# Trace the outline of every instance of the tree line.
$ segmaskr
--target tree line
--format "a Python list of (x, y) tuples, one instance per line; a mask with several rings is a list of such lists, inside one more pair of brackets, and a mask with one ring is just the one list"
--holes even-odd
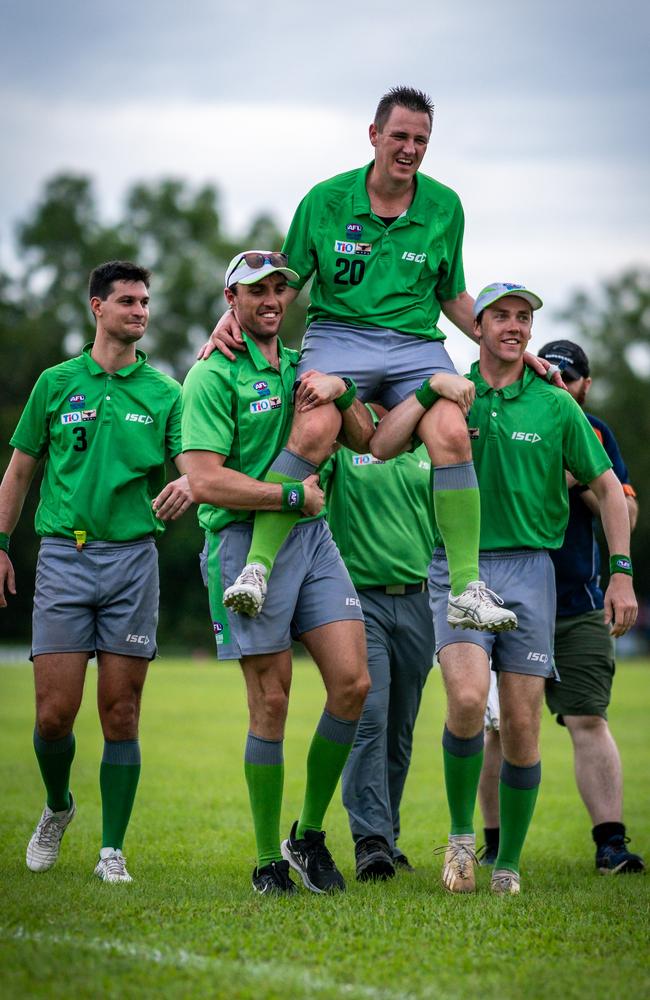
[[(64, 173), (48, 181), (32, 209), (16, 227), (15, 267), (0, 272), (0, 464), (4, 472), (10, 456), (9, 440), (31, 389), (42, 370), (77, 354), (94, 333), (86, 292), (88, 273), (100, 261), (117, 258), (132, 259), (152, 269), (151, 316), (143, 347), (153, 363), (182, 381), (223, 307), (223, 274), (229, 259), (243, 246), (278, 248), (284, 238), (270, 214), (255, 217), (248, 231), (234, 236), (224, 231), (217, 189), (210, 185), (194, 188), (183, 180), (166, 179), (153, 183), (135, 183), (127, 192), (119, 219), (111, 224), (103, 221), (91, 178)], [(641, 513), (632, 546), (638, 595), (650, 598), (650, 529), (644, 506), (650, 478), (650, 266), (636, 266), (606, 282), (595, 296), (577, 292), (562, 314), (591, 357), (594, 381), (588, 407), (612, 425), (639, 493)], [(209, 648), (210, 638), (207, 598), (198, 573), (198, 554), (203, 541), (193, 512), (168, 528), (160, 543), (161, 599), (160, 639), (164, 647), (186, 651)], [(17, 576), (18, 593), (2, 616), (2, 640), (24, 643), (29, 640), (34, 573), (38, 543), (32, 527), (39, 487), (34, 483), (12, 540), (11, 553)], [(304, 328), (306, 297), (302, 295), (290, 310), (282, 330), (284, 342), (298, 347)]]

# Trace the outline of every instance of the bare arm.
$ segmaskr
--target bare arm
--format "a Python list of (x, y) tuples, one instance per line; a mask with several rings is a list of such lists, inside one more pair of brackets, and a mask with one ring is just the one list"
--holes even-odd
[[(619, 480), (610, 468), (588, 484), (598, 500), (602, 524), (610, 555), (614, 554), (629, 555), (630, 547), (630, 520), (625, 496)], [(637, 605), (631, 577), (621, 573), (612, 573), (605, 596), (605, 623), (611, 625), (612, 636), (622, 636), (634, 624), (637, 614)]]
[[(593, 516), (600, 518), (600, 506), (597, 498), (591, 489), (586, 489), (580, 495), (580, 499), (588, 508)], [(626, 494), (625, 498), (627, 506), (630, 523), (630, 530), (631, 534), (635, 530), (638, 518), (638, 504), (636, 498)]]
[[(206, 503), (235, 510), (262, 510), (279, 511), (283, 509), (281, 484), (263, 482), (224, 466), (226, 456), (207, 451), (187, 451), (184, 455), (192, 496), (197, 503)], [(309, 476), (304, 481), (305, 503), (302, 509), (306, 516), (317, 515), (323, 507), (324, 495), (319, 486), (317, 476)]]
[[(38, 460), (16, 449), (13, 454), (0, 486), (0, 532), (10, 535), (18, 522), (23, 505), (38, 464)], [(12, 563), (7, 552), (0, 550), (0, 607), (7, 607), (6, 593), (16, 594), (15, 575)]]
[[(197, 359), (207, 359), (215, 349), (221, 353), (230, 360), (234, 360), (233, 350), (244, 351), (244, 345), (241, 328), (232, 310), (228, 309), (220, 318), (211, 334), (209, 340), (198, 350)], [(287, 288), (285, 297), (288, 306), (299, 294), (297, 289)]]
[(157, 518), (164, 522), (177, 519), (188, 510), (193, 500), (186, 471), (186, 462), (183, 454), (179, 454), (172, 459), (177, 469), (181, 474), (180, 478), (169, 482), (152, 502), (152, 508)]
[(474, 319), (473, 314), (474, 300), (471, 295), (464, 290), (454, 299), (444, 301), (440, 303), (443, 314), (467, 336), (471, 340), (477, 344), (478, 340), (474, 330)]

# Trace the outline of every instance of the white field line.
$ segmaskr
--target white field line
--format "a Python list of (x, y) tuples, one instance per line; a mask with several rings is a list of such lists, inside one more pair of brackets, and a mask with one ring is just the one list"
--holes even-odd
[(316, 975), (291, 965), (277, 962), (252, 962), (248, 960), (239, 961), (202, 955), (182, 949), (158, 948), (112, 938), (106, 939), (33, 931), (20, 927), (11, 929), (0, 927), (0, 940), (31, 943), (48, 946), (73, 948), (77, 951), (117, 956), (140, 962), (182, 970), (214, 972), (228, 975), (230, 983), (235, 972), (239, 983), (247, 980), (268, 985), (283, 986), (288, 993), (306, 996), (322, 992), (334, 997), (357, 998), (361, 1000), (416, 1000), (416, 994), (390, 991), (362, 985), (340, 982), (325, 976)]

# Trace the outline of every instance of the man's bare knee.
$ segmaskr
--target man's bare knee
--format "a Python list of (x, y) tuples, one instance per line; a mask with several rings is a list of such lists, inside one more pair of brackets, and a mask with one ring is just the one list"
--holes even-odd
[(314, 463), (318, 464), (330, 455), (332, 451), (341, 427), (341, 416), (334, 404), (328, 403), (304, 414), (296, 414), (286, 448), (290, 451)]
[(36, 728), (39, 735), (43, 740), (52, 741), (61, 739), (68, 735), (72, 730), (77, 713), (74, 709), (54, 700), (37, 705)]

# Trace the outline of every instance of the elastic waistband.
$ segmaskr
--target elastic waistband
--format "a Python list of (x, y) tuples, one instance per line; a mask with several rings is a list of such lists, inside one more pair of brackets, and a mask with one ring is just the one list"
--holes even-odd
[(417, 583), (409, 584), (400, 584), (370, 587), (364, 588), (356, 588), (361, 592), (373, 590), (391, 596), (401, 596), (421, 593), (427, 591), (427, 580), (422, 580)]
[[(543, 556), (548, 556), (548, 550), (541, 548), (524, 547), (520, 548), (484, 550), (480, 550), (479, 555), (479, 561), (485, 560), (489, 561), (494, 560), (500, 560), (514, 558), (529, 558), (536, 555)], [(446, 558), (445, 548), (435, 548), (433, 555), (434, 558)]]
[[(83, 551), (115, 549), (123, 550), (127, 548), (155, 544), (153, 535), (147, 535), (138, 539), (122, 542), (100, 541), (88, 541), (83, 544)], [(71, 548), (76, 549), (76, 540), (55, 536), (44, 536), (41, 540), (41, 546), (49, 548), (54, 547)]]

